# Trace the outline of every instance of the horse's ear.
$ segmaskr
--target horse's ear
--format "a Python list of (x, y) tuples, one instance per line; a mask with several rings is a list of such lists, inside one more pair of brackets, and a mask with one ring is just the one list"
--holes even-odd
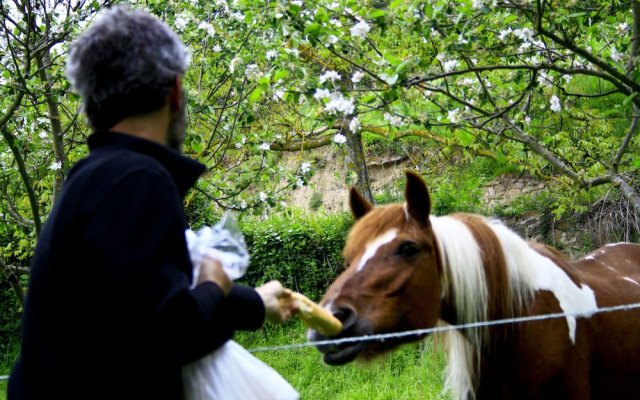
[(362, 197), (353, 186), (350, 190), (350, 207), (354, 216), (356, 220), (359, 219), (372, 209), (374, 207), (366, 199)]
[(407, 183), (405, 193), (407, 211), (409, 215), (423, 225), (427, 224), (431, 210), (431, 199), (427, 188), (422, 178), (416, 173), (412, 171), (406, 171), (406, 175)]

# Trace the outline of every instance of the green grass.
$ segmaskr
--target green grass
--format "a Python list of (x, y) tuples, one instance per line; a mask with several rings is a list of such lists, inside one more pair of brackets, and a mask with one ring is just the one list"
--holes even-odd
[[(324, 364), (321, 355), (315, 348), (309, 347), (299, 349), (281, 350), (254, 353), (257, 357), (275, 369), (299, 391), (302, 399), (371, 400), (432, 399), (444, 399), (441, 394), (443, 382), (444, 357), (441, 352), (432, 350), (432, 341), (428, 339), (424, 342), (404, 346), (384, 357), (369, 364), (351, 364), (339, 367), (331, 367)], [(248, 349), (306, 342), (305, 329), (299, 322), (295, 321), (284, 326), (269, 326), (257, 332), (237, 334), (235, 340)]]
[[(410, 400), (446, 399), (441, 394), (443, 382), (444, 357), (441, 352), (433, 349), (431, 338), (423, 342), (403, 346), (383, 358), (368, 364), (351, 364), (339, 367), (331, 367), (324, 364), (320, 354), (314, 347), (295, 349), (258, 352), (253, 354), (275, 369), (299, 391), (303, 400)], [(256, 332), (241, 332), (236, 335), (235, 340), (247, 349), (305, 343), (305, 327), (297, 320), (282, 326), (269, 325)], [(10, 346), (9, 352), (0, 356), (0, 375), (8, 375), (18, 350), (17, 345)], [(6, 400), (6, 382), (0, 382), (0, 400)]]
[[(0, 376), (4, 376), (9, 375), (12, 366), (16, 358), (19, 351), (19, 342), (16, 337), (16, 340), (10, 339), (6, 345), (7, 352), (0, 353)], [(6, 400), (7, 381), (0, 381), (0, 400)]]

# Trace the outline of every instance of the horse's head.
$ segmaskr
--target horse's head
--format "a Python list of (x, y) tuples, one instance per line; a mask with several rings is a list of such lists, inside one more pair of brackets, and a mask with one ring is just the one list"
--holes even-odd
[[(350, 195), (350, 207), (357, 221), (349, 233), (344, 252), (347, 268), (329, 288), (322, 302), (343, 324), (343, 330), (337, 337), (347, 337), (394, 332), (432, 327), (440, 316), (441, 287), (440, 278), (441, 268), (438, 251), (429, 218), (431, 207), (429, 193), (422, 179), (415, 173), (407, 172), (406, 203), (389, 205), (375, 208), (352, 188)], [(347, 363), (359, 357), (368, 359), (411, 339), (404, 338), (375, 342), (317, 346), (328, 364), (337, 365)], [(308, 336), (312, 340), (326, 339), (320, 334), (312, 330)]]

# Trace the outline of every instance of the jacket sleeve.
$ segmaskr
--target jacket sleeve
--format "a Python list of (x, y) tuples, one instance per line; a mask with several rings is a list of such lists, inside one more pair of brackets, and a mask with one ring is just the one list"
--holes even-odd
[(102, 273), (103, 284), (112, 284), (118, 295), (113, 304), (119, 314), (111, 317), (145, 334), (134, 336), (148, 342), (149, 351), (157, 350), (183, 364), (204, 356), (231, 338), (235, 329), (256, 329), (264, 322), (264, 305), (254, 289), (235, 286), (227, 298), (216, 284), (207, 282), (190, 289), (192, 270), (185, 239), (182, 201), (171, 178), (162, 171), (144, 169), (128, 174), (101, 203), (87, 227), (85, 241), (95, 255), (97, 267)]

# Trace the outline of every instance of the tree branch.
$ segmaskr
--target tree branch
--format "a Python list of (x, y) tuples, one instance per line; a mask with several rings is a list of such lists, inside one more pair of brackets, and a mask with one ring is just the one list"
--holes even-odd
[(0, 267), (3, 271), (7, 279), (18, 299), (23, 308), (25, 303), (25, 298), (24, 291), (18, 277), (13, 269), (7, 265), (2, 257), (0, 257)]

